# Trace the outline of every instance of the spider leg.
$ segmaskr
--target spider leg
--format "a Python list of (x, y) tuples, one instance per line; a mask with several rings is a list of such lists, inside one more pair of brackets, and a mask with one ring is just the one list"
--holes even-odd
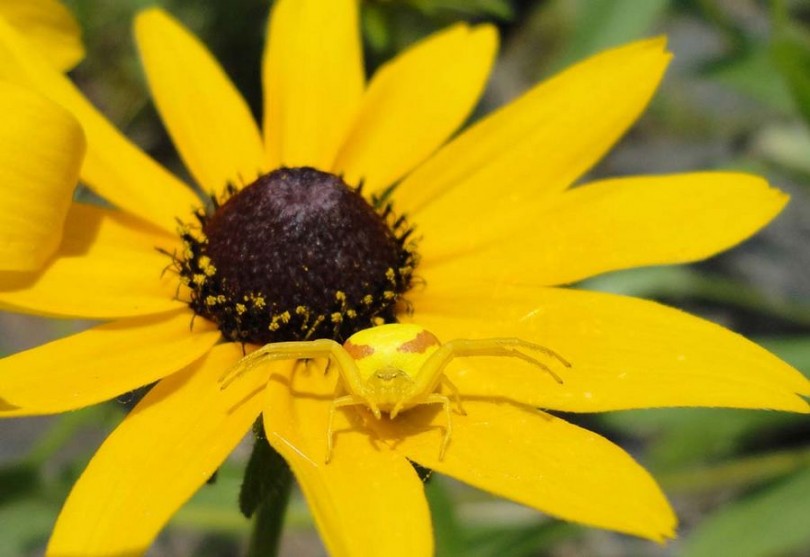
[(337, 396), (342, 390), (342, 385), (338, 383), (335, 393), (335, 397), (330, 406), (327, 425), (327, 448), (325, 460), (326, 465), (330, 462), (333, 449), (333, 442), (334, 436), (333, 425), (333, 421), (336, 409), (349, 406), (360, 405), (367, 405), (366, 401), (356, 395)]
[(220, 378), (221, 388), (224, 389), (240, 377), (267, 362), (285, 360), (296, 360), (318, 358), (327, 358), (334, 361), (339, 368), (356, 372), (356, 365), (351, 357), (339, 343), (326, 339), (319, 339), (314, 341), (281, 342), (268, 344), (246, 356), (225, 372)]
[(450, 408), (450, 400), (447, 396), (436, 393), (432, 393), (425, 398), (420, 404), (442, 404), (445, 415), (447, 420), (445, 430), (444, 436), (439, 455), (439, 461), (443, 460), (444, 456), (452, 434), (452, 420)]
[(462, 405), (461, 397), (460, 392), (455, 384), (451, 382), (449, 378), (445, 375), (442, 375), (441, 382), (445, 384), (451, 391), (454, 399), (456, 403), (459, 413), (463, 415), (467, 414)]
[(517, 338), (508, 338), (472, 339), (458, 339), (447, 342), (429, 358), (423, 367), (426, 374), (439, 374), (454, 357), (483, 356), (498, 356), (519, 358), (538, 367), (551, 376), (558, 383), (562, 385), (563, 381), (560, 376), (543, 363), (521, 351), (520, 349), (536, 351), (549, 356), (557, 360), (566, 367), (571, 367), (571, 363), (554, 351), (546, 347)]

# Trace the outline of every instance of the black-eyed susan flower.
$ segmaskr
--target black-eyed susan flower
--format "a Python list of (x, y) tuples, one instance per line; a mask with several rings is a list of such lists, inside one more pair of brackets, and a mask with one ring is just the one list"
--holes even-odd
[[(290, 463), (329, 551), (335, 555), (428, 555), (433, 542), (424, 490), (409, 460), (564, 519), (660, 540), (674, 535), (675, 517), (654, 480), (623, 451), (601, 437), (535, 408), (580, 412), (659, 406), (726, 406), (807, 412), (808, 382), (800, 374), (756, 345), (722, 328), (674, 310), (641, 300), (559, 287), (609, 270), (698, 260), (737, 244), (778, 214), (787, 198), (757, 177), (730, 173), (705, 173), (609, 180), (571, 187), (630, 126), (649, 100), (670, 59), (662, 39), (643, 41), (597, 55), (545, 82), (447, 142), (477, 102), (495, 55), (497, 38), (491, 26), (456, 26), (423, 41), (386, 64), (365, 84), (355, 0), (281, 0), (274, 6), (263, 70), (265, 93), (263, 134), (225, 73), (196, 39), (160, 9), (145, 11), (136, 22), (136, 38), (156, 105), (193, 179), (211, 196), (208, 204), (122, 137), (76, 90), (0, 21), (0, 77), (32, 87), (72, 112), (84, 127), (88, 146), (80, 178), (118, 209), (72, 205), (61, 245), (46, 267), (32, 274), (0, 274), (0, 303), (4, 308), (55, 316), (101, 319), (109, 323), (0, 361), (0, 407), (5, 417), (60, 412), (102, 401), (153, 381), (157, 383), (100, 448), (67, 499), (48, 547), (51, 555), (105, 555), (143, 552), (176, 510), (206, 481), (261, 413), (269, 442)], [(326, 337), (342, 340), (355, 331), (394, 319), (416, 322), (442, 338), (514, 336), (552, 347), (575, 365), (560, 384), (528, 363), (500, 360), (468, 362), (445, 370), (464, 400), (466, 415), (453, 414), (453, 437), (442, 459), (438, 450), (444, 423), (426, 406), (377, 422), (356, 406), (336, 413), (334, 452), (326, 464), (327, 421), (337, 374), (292, 374), (292, 364), (245, 375), (223, 390), (219, 380), (242, 356), (242, 345)]]

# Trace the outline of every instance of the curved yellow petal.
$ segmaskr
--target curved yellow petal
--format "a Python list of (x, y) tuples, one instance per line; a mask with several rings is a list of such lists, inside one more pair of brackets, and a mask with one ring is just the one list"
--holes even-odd
[(0, 130), (0, 194), (3, 200), (0, 212), (0, 270), (27, 271), (37, 269), (53, 254), (59, 244), (66, 215), (71, 202), (85, 148), (83, 131), (69, 113), (37, 94), (8, 83), (1, 83), (0, 88), (0, 108), (5, 118)]
[(122, 213), (75, 203), (71, 208), (65, 224), (63, 241), (54, 257), (45, 268), (33, 273), (0, 272), (0, 307), (10, 310), (57, 316), (97, 319), (110, 319), (154, 314), (186, 307), (177, 297), (180, 281), (175, 273), (166, 271), (172, 259), (156, 250), (162, 248), (171, 252), (178, 242), (145, 226), (137, 220)]
[(338, 149), (351, 125), (362, 95), (364, 84), (364, 72), (358, 18), (358, 0), (279, 0), (274, 5), (270, 20), (262, 70), (265, 97), (263, 130), (270, 167), (285, 166), (311, 166), (327, 171), (331, 169)]
[(290, 465), (306, 498), (323, 540), (330, 554), (336, 557), (432, 555), (433, 545), (429, 511), (421, 482), (411, 465), (401, 456), (391, 451), (383, 444), (376, 444), (358, 419), (360, 415), (351, 408), (336, 412), (334, 427), (334, 451), (330, 463), (326, 465), (327, 423), (331, 401), (334, 397), (336, 373), (326, 376), (319, 370), (290, 372), (291, 365), (278, 366), (267, 386), (267, 396), (263, 417), (268, 440)]
[(31, 49), (7, 23), (0, 18), (0, 79), (17, 83), (34, 89), (71, 112), (83, 127), (87, 140), (87, 152), (81, 171), (81, 179), (95, 191), (117, 206), (171, 232), (176, 231), (176, 217), (187, 218), (191, 213), (191, 209), (200, 205), (199, 199), (181, 182), (144, 153), (116, 130), (102, 114), (98, 112), (70, 81), (56, 70), (35, 51)]
[(241, 356), (240, 346), (231, 343), (215, 347), (204, 360), (162, 381), (149, 392), (101, 446), (72, 490), (60, 514), (48, 546), (47, 556), (80, 556), (142, 555), (173, 513), (203, 485), (248, 431), (260, 412), (262, 398), (257, 377), (247, 376), (223, 391), (217, 381), (221, 374)]
[[(519, 204), (509, 211), (478, 221), (454, 250), (450, 247), (447, 236), (434, 237), (426, 235), (423, 247), (423, 268), (430, 268), (435, 281), (452, 281), (475, 267), (477, 280), (504, 283), (548, 285), (564, 284), (609, 271), (649, 265), (671, 264), (700, 260), (732, 247), (752, 235), (775, 217), (787, 202), (787, 196), (759, 177), (735, 173), (705, 172), (655, 177), (649, 176), (606, 180), (575, 188), (554, 198)], [(455, 251), (454, 256), (439, 250)]]
[(349, 184), (356, 184), (363, 180), (368, 192), (374, 193), (390, 185), (408, 172), (438, 148), (467, 118), (477, 102), (485, 84), (497, 50), (498, 37), (494, 26), (483, 25), (472, 29), (465, 25), (457, 25), (424, 40), (380, 68), (374, 76), (364, 96), (353, 129), (340, 152), (335, 167), (336, 173), (342, 173)]
[(464, 404), (465, 415), (453, 412), (451, 440), (443, 459), (437, 458), (446, 422), (444, 414), (429, 406), (416, 407), (391, 420), (375, 421), (372, 427), (388, 440), (394, 449), (422, 465), (480, 488), (563, 519), (662, 541), (675, 535), (676, 518), (665, 497), (651, 476), (624, 451), (600, 436), (545, 413), (526, 407), (518, 407), (508, 404), (470, 401)]
[(27, 40), (33, 44), (37, 49), (53, 66), (62, 71), (68, 71), (81, 61), (85, 53), (81, 38), (81, 29), (67, 8), (58, 0), (0, 0), (0, 16), (24, 33)]
[(210, 323), (202, 319), (197, 319), (192, 330), (190, 324), (193, 314), (187, 309), (173, 314), (117, 321), (4, 358), (0, 360), (0, 417), (57, 413), (96, 404), (153, 382), (180, 370), (205, 354), (220, 338), (219, 331)]
[[(469, 223), (539, 196), (563, 190), (590, 168), (624, 133), (646, 106), (662, 76), (670, 57), (662, 38), (637, 42), (593, 56), (535, 87), (518, 99), (480, 121), (438, 152), (404, 180), (396, 190), (397, 211), (418, 215), (419, 228), (426, 236), (435, 235), (448, 226), (467, 228)], [(463, 223), (453, 215), (463, 215)]]
[(464, 358), (448, 368), (448, 375), (465, 396), (503, 397), (544, 408), (576, 412), (591, 412), (650, 407), (697, 406), (772, 409), (808, 413), (810, 406), (797, 394), (810, 395), (810, 382), (796, 370), (757, 345), (720, 326), (657, 303), (615, 295), (564, 289), (466, 285), (453, 291), (432, 289), (429, 280), (424, 296), (413, 300), (418, 322), (445, 340), (453, 338), (519, 337), (554, 349), (573, 364), (568, 370), (550, 358), (542, 358), (565, 382), (560, 386), (544, 371), (512, 358)]
[(139, 50), (154, 101), (177, 148), (190, 172), (206, 191), (221, 193), (227, 184), (244, 185), (251, 183), (259, 174), (267, 170), (264, 165), (264, 149), (260, 134), (247, 105), (224, 71), (202, 43), (169, 14), (158, 8), (151, 8), (139, 14), (135, 22), (135, 34)]

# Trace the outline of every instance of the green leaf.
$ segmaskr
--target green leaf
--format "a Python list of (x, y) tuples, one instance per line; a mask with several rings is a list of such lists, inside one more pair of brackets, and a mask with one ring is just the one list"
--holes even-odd
[(797, 108), (807, 124), (810, 125), (810, 38), (797, 27), (792, 26), (789, 21), (778, 18), (775, 24), (776, 28), (772, 45), (772, 53), (774, 62), (786, 81)]
[(499, 19), (508, 20), (514, 18), (514, 13), (511, 4), (509, 0), (408, 0), (412, 5), (427, 15), (434, 17), (444, 12), (452, 12), (469, 17), (494, 17)]
[(22, 555), (36, 555), (41, 554), (56, 518), (59, 508), (56, 504), (52, 504), (38, 499), (24, 499), (0, 508), (0, 557), (18, 557)]
[(469, 542), (470, 550), (463, 555), (467, 557), (501, 557), (505, 555), (512, 557), (528, 557), (538, 555), (544, 555), (561, 541), (574, 537), (582, 532), (582, 528), (574, 524), (551, 520), (534, 524), (521, 526), (479, 529)]
[(733, 503), (727, 505), (697, 527), (686, 540), (681, 555), (685, 557), (715, 557), (719, 555), (733, 555), (737, 557), (760, 557), (789, 554), (807, 546), (810, 541), (810, 529), (807, 524), (810, 513), (810, 469), (806, 469), (767, 489)]
[(572, 3), (566, 0), (565, 8), (575, 7), (568, 12), (574, 15), (571, 36), (561, 53), (551, 66), (557, 70), (599, 51), (647, 36), (669, 6), (669, 0), (580, 0)]
[(12, 501), (26, 497), (29, 497), (37, 491), (40, 485), (39, 477), (39, 473), (36, 466), (27, 462), (14, 464), (0, 468), (0, 506), (5, 505)]
[(245, 517), (250, 518), (261, 505), (272, 504), (276, 500), (283, 501), (282, 512), (289, 494), (289, 487), (291, 480), (291, 472), (285, 460), (270, 446), (261, 430), (256, 437), (253, 450), (248, 463), (239, 497), (239, 507)]
[(436, 543), (435, 553), (437, 557), (450, 557), (466, 554), (466, 550), (464, 534), (458, 519), (454, 502), (443, 479), (439, 477), (434, 477), (425, 485), (425, 492), (430, 506)]
[(786, 114), (792, 114), (796, 111), (791, 93), (781, 73), (774, 63), (773, 54), (765, 43), (754, 43), (748, 46), (748, 51), (734, 56), (715, 65), (706, 72), (707, 77), (734, 89), (738, 92)]

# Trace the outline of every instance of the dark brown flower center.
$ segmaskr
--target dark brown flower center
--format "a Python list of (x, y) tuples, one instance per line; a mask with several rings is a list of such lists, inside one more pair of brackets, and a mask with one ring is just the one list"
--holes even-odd
[(198, 212), (201, 228), (185, 227), (181, 232), (186, 252), (175, 259), (181, 278), (191, 289), (190, 306), (197, 314), (216, 322), (227, 339), (260, 344), (279, 341), (330, 338), (341, 341), (360, 329), (395, 320), (395, 307), (402, 294), (409, 288), (416, 260), (413, 243), (408, 240), (411, 230), (402, 218), (394, 219), (390, 205), (375, 208), (365, 200), (359, 191), (346, 185), (340, 177), (310, 168), (283, 168), (262, 176), (241, 191), (229, 190), (223, 203), (214, 202), (211, 210)]

